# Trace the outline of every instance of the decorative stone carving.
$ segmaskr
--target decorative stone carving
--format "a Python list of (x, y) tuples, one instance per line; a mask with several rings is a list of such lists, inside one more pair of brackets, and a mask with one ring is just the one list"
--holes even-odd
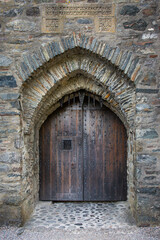
[(113, 17), (99, 17), (96, 25), (96, 30), (100, 32), (115, 32), (115, 18)]
[(97, 32), (114, 32), (115, 30), (115, 20), (114, 16), (115, 12), (115, 8), (114, 4), (85, 4), (81, 5), (79, 4), (75, 5), (71, 4), (66, 6), (62, 4), (58, 6), (54, 4), (51, 5), (47, 5), (43, 6), (42, 13), (42, 32), (47, 33), (53, 33), (51, 32), (59, 33), (63, 31), (63, 25), (64, 21), (66, 18), (73, 19), (79, 17), (83, 18), (89, 17), (94, 19), (95, 28)]

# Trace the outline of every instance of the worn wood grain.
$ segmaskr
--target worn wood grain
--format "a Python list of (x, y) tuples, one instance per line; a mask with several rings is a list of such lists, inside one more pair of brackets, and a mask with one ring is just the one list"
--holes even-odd
[(102, 105), (89, 95), (89, 97), (85, 96), (84, 102), (79, 102), (79, 98), (69, 99), (68, 103), (48, 117), (46, 121), (42, 126), (40, 130), (40, 200), (67, 201), (111, 201), (126, 200), (127, 196), (127, 169), (126, 160), (127, 146), (126, 148), (127, 137), (125, 127), (118, 117), (109, 109)]

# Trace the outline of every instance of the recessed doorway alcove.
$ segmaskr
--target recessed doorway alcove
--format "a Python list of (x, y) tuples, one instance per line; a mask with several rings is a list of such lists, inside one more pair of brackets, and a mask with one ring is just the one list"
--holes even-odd
[[(99, 54), (79, 46), (74, 47), (63, 51), (43, 64), (43, 66), (36, 69), (24, 82), (21, 88), (23, 112), (23, 120), (24, 146), (22, 154), (23, 164), (22, 172), (23, 186), (22, 185), (24, 200), (22, 205), (24, 221), (29, 217), (39, 199), (59, 201), (77, 200), (96, 201), (109, 201), (128, 200), (132, 214), (135, 214), (136, 197), (134, 175), (134, 150), (135, 142), (134, 135), (135, 131), (134, 127), (135, 105), (135, 84), (120, 68), (122, 67), (114, 64), (117, 57), (112, 62)], [(76, 120), (79, 128), (83, 128), (82, 135), (79, 145), (83, 153), (76, 155), (74, 148), (73, 136), (66, 135), (64, 139), (58, 140), (59, 136), (55, 136), (55, 142), (60, 144), (55, 149), (62, 149), (62, 159), (74, 153), (68, 166), (63, 160), (63, 168), (66, 170), (61, 179), (62, 170), (58, 173), (49, 167), (52, 161), (48, 153), (43, 153), (49, 157), (44, 158), (46, 169), (42, 171), (41, 164), (43, 160), (38, 157), (41, 155), (41, 140), (46, 137), (43, 133), (43, 128), (51, 116), (66, 108), (68, 112), (67, 115), (75, 119), (76, 114), (70, 115), (71, 106), (75, 101), (75, 111), (81, 112), (84, 116)], [(92, 164), (87, 166), (86, 155), (90, 156), (91, 163), (93, 151), (87, 152), (88, 144), (95, 150), (94, 155), (98, 154)], [(49, 154), (57, 154), (55, 150), (51, 151), (53, 140), (48, 142), (47, 138), (44, 142), (48, 148), (47, 152), (52, 152)], [(73, 196), (71, 197), (65, 193), (72, 192), (69, 187), (77, 187), (78, 189), (77, 197)], [(53, 187), (53, 178), (57, 179), (54, 181), (62, 183), (57, 192), (57, 196), (51, 193), (56, 191), (57, 183)], [(69, 174), (75, 167), (75, 172), (73, 176), (75, 179), (75, 186), (71, 184), (71, 174)], [(106, 159), (104, 159), (108, 148), (109, 154), (110, 170)], [(92, 135), (85, 144), (87, 134), (90, 128)], [(114, 156), (120, 156), (124, 159), (120, 161), (117, 168), (116, 163), (120, 160)], [(85, 121), (88, 125), (91, 121), (92, 128), (88, 127), (85, 130)], [(104, 165), (98, 164), (98, 159), (103, 159)], [(97, 180), (91, 181), (97, 173)], [(57, 158), (57, 166), (62, 164)], [(130, 66), (125, 65), (129, 71)], [(108, 189), (109, 195), (104, 191)], [(78, 110), (80, 103), (80, 107), (83, 111)], [(111, 141), (105, 141), (109, 137)], [(78, 187), (78, 181), (82, 181)], [(83, 100), (83, 93), (86, 94)], [(59, 124), (59, 131), (62, 130)], [(113, 138), (112, 133), (113, 131), (115, 135)], [(97, 183), (96, 192), (94, 189)], [(120, 64), (118, 59), (116, 64)], [(136, 65), (131, 70), (133, 72)], [(112, 145), (113, 141), (117, 144)], [(116, 158), (113, 162), (110, 160)], [(49, 190), (43, 190), (49, 187)], [(87, 174), (83, 173), (88, 170)], [(106, 44), (106, 52), (108, 48)], [(63, 123), (65, 123), (64, 119), (63, 115)], [(94, 146), (98, 146), (96, 150)], [(120, 150), (123, 149), (121, 155)], [(51, 174), (52, 170), (55, 174)], [(109, 136), (106, 135), (109, 131)], [(98, 138), (99, 134), (102, 137)], [(69, 188), (66, 191), (65, 187)], [(80, 167), (78, 164), (80, 160)], [(105, 124), (106, 121), (109, 125)]]
[[(26, 161), (30, 167), (28, 170), (30, 175), (30, 185), (32, 194), (28, 197), (24, 210), (24, 214), (28, 209), (28, 203), (34, 208), (37, 201), (41, 200), (64, 201), (112, 201), (127, 200), (132, 208), (132, 200), (134, 196), (133, 187), (133, 164), (132, 160), (133, 155), (131, 154), (133, 142), (133, 135), (123, 115), (110, 103), (103, 99), (102, 95), (96, 93), (91, 90), (89, 91), (90, 86), (94, 87), (94, 83), (91, 79), (89, 80), (84, 76), (80, 74), (70, 78), (69, 84), (69, 93), (67, 93), (67, 81), (63, 81), (61, 86), (57, 89), (62, 93), (62, 97), (57, 99), (54, 104), (49, 107), (45, 114), (41, 115), (43, 118), (38, 118), (36, 123), (33, 124), (32, 131), (25, 135), (25, 141), (27, 153), (33, 161)], [(70, 192), (70, 187), (76, 187), (70, 183), (72, 182), (68, 171), (73, 171), (77, 172), (73, 174), (75, 185), (76, 185), (76, 179), (81, 181), (81, 197), (79, 189), (77, 194), (78, 198), (73, 194), (65, 194), (68, 192), (64, 188), (65, 183)], [(61, 176), (62, 171), (59, 171), (59, 177), (55, 170), (53, 162), (53, 168), (50, 168), (52, 154), (62, 154), (59, 159), (57, 157), (57, 164), (60, 166), (63, 161), (63, 172), (68, 175)], [(79, 149), (79, 156), (77, 156), (76, 149), (74, 143), (75, 125), (79, 128), (79, 142), (77, 142)], [(90, 166), (86, 164), (88, 160), (87, 155), (91, 157), (99, 153), (100, 157), (97, 155), (95, 161), (92, 162)], [(53, 128), (50, 132), (51, 123), (50, 119), (54, 116), (60, 116), (61, 124), (56, 125), (57, 117), (53, 118), (52, 124)], [(53, 193), (61, 181), (59, 187), (64, 191), (58, 192), (57, 196)], [(99, 159), (105, 162), (107, 173), (105, 172), (105, 168), (102, 163), (99, 164)], [(87, 134), (88, 130), (93, 134), (87, 141)], [(109, 162), (106, 161), (105, 154), (109, 153)], [(90, 174), (83, 175), (85, 167)], [(61, 158), (69, 160), (69, 165), (63, 160), (61, 163)], [(55, 144), (51, 139), (50, 134), (55, 137)], [(96, 85), (96, 89), (100, 92), (101, 86)], [(66, 127), (63, 137), (61, 130)], [(45, 100), (47, 105), (50, 94)], [(73, 134), (69, 135), (69, 130), (73, 130)], [(89, 152), (87, 152), (88, 147), (87, 144), (91, 146)], [(43, 132), (46, 125), (46, 136)], [(97, 173), (97, 180), (93, 175)], [(75, 124), (70, 123), (72, 118)], [(53, 186), (53, 178), (55, 181), (55, 186)], [(76, 165), (79, 160), (81, 165)], [(90, 179), (97, 181), (90, 182)], [(58, 149), (63, 151), (58, 153)], [(89, 185), (85, 187), (85, 182)], [(95, 184), (97, 184), (97, 194), (96, 189)], [(111, 140), (107, 141), (108, 136)], [(40, 156), (44, 155), (43, 160)], [(77, 83), (78, 87), (74, 87)], [(62, 116), (58, 114), (62, 112)], [(69, 119), (69, 127), (67, 124)], [(74, 155), (70, 154), (74, 151)], [(84, 85), (89, 87), (84, 88)], [(84, 135), (81, 139), (81, 134)], [(42, 147), (44, 151), (42, 154)], [(44, 161), (42, 168), (42, 161)], [(67, 114), (65, 117), (65, 111)]]

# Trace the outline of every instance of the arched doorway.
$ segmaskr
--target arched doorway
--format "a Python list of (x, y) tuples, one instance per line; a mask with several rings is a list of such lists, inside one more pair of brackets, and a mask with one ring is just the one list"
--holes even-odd
[[(76, 92), (83, 89), (101, 98), (105, 106), (109, 107), (122, 121), (126, 128), (128, 137), (127, 142), (127, 198), (132, 214), (136, 216), (138, 203), (136, 200), (137, 195), (136, 178), (136, 144), (135, 121), (136, 91), (136, 85), (139, 80), (140, 74), (139, 68), (136, 64), (138, 58), (133, 54), (128, 64), (125, 57), (127, 52), (120, 49), (119, 55), (113, 46), (108, 46), (108, 42), (102, 42), (95, 38), (91, 39), (84, 36), (82, 37), (76, 36), (63, 39), (57, 42), (53, 42), (58, 50), (56, 54), (50, 55), (52, 41), (48, 43), (45, 47), (42, 44), (42, 49), (35, 49), (34, 56), (32, 50), (27, 57), (35, 59), (37, 55), (41, 58), (34, 70), (30, 71), (33, 67), (27, 68), (23, 59), (20, 69), (19, 67), (20, 81), (24, 80), (21, 88), (23, 113), (24, 142), (25, 150), (22, 155), (24, 167), (22, 169), (22, 176), (25, 192), (21, 194), (26, 199), (23, 203), (23, 219), (28, 218), (39, 199), (39, 181), (39, 147), (39, 138), (40, 128), (49, 115), (56, 111), (59, 107), (59, 100), (71, 93)], [(28, 61), (27, 64), (32, 63), (32, 61)], [(124, 71), (125, 62), (127, 65)], [(40, 53), (43, 49), (44, 54)], [(93, 48), (95, 42), (96, 48)], [(72, 45), (68, 44), (72, 42)], [(43, 57), (45, 53), (45, 59)]]
[(65, 201), (118, 201), (127, 199), (127, 136), (125, 127), (119, 118), (108, 108), (103, 105), (102, 100), (98, 101), (95, 96), (83, 91), (79, 91), (78, 93), (72, 94), (72, 98), (68, 95), (68, 103), (63, 103), (63, 98), (61, 101), (61, 107), (51, 114), (43, 124), (40, 130), (40, 200)]

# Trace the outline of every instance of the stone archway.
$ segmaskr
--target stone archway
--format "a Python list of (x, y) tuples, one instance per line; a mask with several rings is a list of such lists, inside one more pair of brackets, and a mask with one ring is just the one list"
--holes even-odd
[(134, 210), (134, 199), (135, 195), (134, 188), (133, 173), (134, 169), (133, 164), (134, 130), (135, 96), (135, 85), (134, 81), (138, 81), (140, 75), (138, 59), (134, 57), (132, 53), (126, 51), (122, 52), (119, 48), (113, 49), (104, 43), (92, 38), (82, 37), (78, 35), (74, 35), (68, 39), (62, 39), (61, 43), (59, 42), (50, 43), (46, 46), (41, 48), (31, 55), (24, 56), (24, 60), (20, 65), (18, 76), (23, 82), (21, 89), (22, 97), (24, 133), (24, 143), (25, 147), (23, 153), (23, 193), (25, 197), (23, 205), (23, 215), (26, 219), (32, 210), (38, 198), (39, 180), (39, 131), (40, 127), (47, 117), (50, 114), (60, 105), (59, 100), (66, 95), (81, 89), (86, 90), (102, 98), (105, 105), (118, 115), (126, 127), (128, 134), (128, 157), (127, 161), (128, 167), (128, 199), (132, 210)]

